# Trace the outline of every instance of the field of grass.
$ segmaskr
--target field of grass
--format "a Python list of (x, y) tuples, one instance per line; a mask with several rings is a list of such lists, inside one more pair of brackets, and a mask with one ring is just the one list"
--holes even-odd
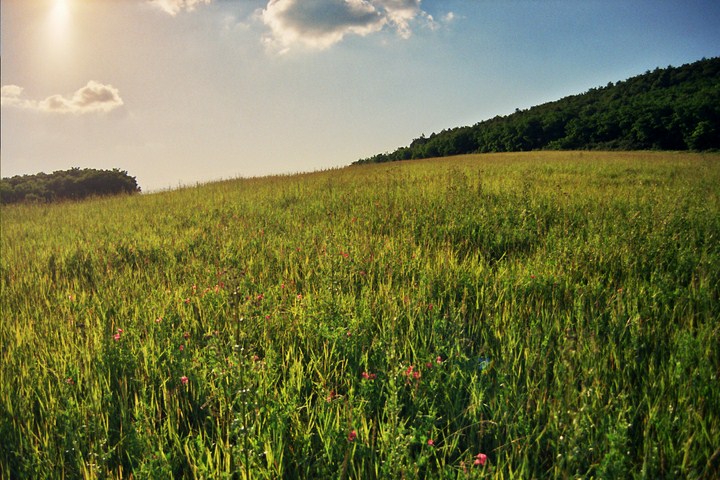
[(1, 208), (0, 471), (1, 478), (651, 478), (718, 478), (720, 466), (720, 154), (543, 152), (474, 156), (362, 166), (301, 175), (229, 181), (162, 193), (50, 205), (24, 205)]

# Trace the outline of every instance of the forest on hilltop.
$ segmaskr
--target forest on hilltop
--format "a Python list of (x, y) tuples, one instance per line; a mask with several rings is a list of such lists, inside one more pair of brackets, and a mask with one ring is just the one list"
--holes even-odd
[(70, 199), (77, 200), (93, 196), (100, 196), (127, 193), (137, 193), (141, 191), (135, 177), (129, 176), (127, 172), (117, 169), (107, 170), (71, 168), (73, 169), (56, 171), (51, 174), (41, 173), (0, 179), (0, 201), (4, 204), (28, 201), (36, 201), (45, 202)]
[(409, 146), (356, 161), (354, 164), (372, 163), (477, 153), (583, 149), (590, 150), (685, 150), (704, 151), (720, 149), (720, 58), (715, 57), (676, 67), (659, 68), (614, 84), (610, 82), (606, 86), (592, 89), (582, 94), (567, 97), (504, 116), (497, 116), (474, 125), (448, 129), (414, 139)]

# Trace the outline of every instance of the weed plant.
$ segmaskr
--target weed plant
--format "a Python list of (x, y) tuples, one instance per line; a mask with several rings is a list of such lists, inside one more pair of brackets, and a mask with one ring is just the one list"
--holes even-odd
[(2, 207), (1, 247), (0, 477), (5, 478), (448, 478), (716, 478), (720, 476), (720, 161), (718, 154), (547, 152), (489, 155), (361, 166), (308, 174), (227, 181), (167, 192), (73, 203)]

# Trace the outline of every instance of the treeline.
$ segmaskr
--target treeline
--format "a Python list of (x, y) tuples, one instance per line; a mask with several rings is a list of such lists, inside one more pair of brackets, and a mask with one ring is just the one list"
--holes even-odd
[(409, 146), (356, 161), (355, 164), (437, 157), (471, 153), (510, 152), (544, 149), (553, 150), (581, 149), (612, 150), (695, 150), (700, 151), (720, 149), (720, 58), (712, 58), (681, 66), (655, 70), (605, 87), (591, 89), (587, 92), (484, 121), (471, 126), (449, 129), (414, 139)]
[(34, 201), (47, 202), (66, 199), (78, 200), (92, 196), (100, 196), (124, 193), (137, 193), (141, 191), (134, 176), (129, 176), (127, 172), (118, 169), (106, 170), (73, 168), (69, 170), (56, 171), (51, 174), (41, 173), (0, 179), (0, 201), (4, 204), (28, 201)]

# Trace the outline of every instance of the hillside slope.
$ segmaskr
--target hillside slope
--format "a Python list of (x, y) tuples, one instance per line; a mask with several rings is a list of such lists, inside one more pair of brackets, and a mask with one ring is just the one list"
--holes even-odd
[(712, 58), (681, 66), (655, 70), (626, 80), (555, 101), (480, 122), (474, 125), (449, 129), (414, 139), (409, 146), (356, 161), (356, 164), (436, 157), (470, 153), (508, 152), (544, 149), (559, 150), (579, 149), (628, 150), (691, 150), (702, 151), (720, 148), (720, 58)]

